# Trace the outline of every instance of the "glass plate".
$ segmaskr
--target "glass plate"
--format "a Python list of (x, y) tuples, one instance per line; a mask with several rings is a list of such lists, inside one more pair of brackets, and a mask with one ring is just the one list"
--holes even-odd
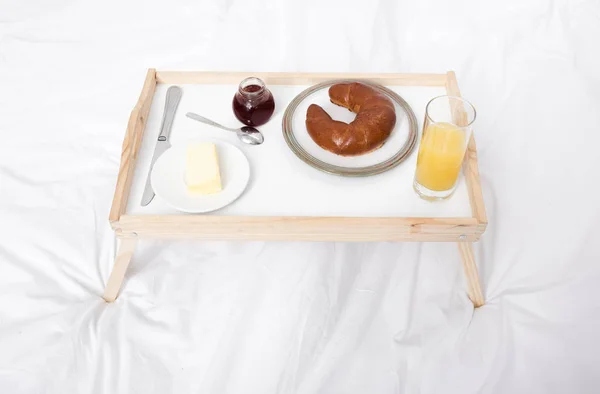
[[(408, 157), (416, 145), (418, 125), (414, 113), (406, 101), (398, 94), (383, 86), (370, 82), (358, 80), (335, 80), (324, 82), (313, 86), (303, 91), (291, 101), (284, 114), (282, 128), (285, 141), (296, 156), (311, 166), (327, 173), (344, 176), (357, 177), (375, 175), (390, 170), (398, 165)], [(333, 119), (350, 123), (356, 115), (344, 108), (331, 103), (328, 94), (328, 88), (332, 85), (339, 83), (357, 82), (370, 86), (389, 97), (395, 105), (397, 121), (392, 132), (382, 147), (374, 151), (361, 156), (347, 157), (334, 154), (322, 148), (315, 143), (307, 132), (305, 124), (307, 108), (310, 104), (319, 104)]]

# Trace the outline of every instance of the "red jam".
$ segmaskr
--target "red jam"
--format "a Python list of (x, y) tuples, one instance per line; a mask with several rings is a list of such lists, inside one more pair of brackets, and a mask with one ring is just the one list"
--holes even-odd
[(246, 125), (251, 126), (259, 126), (265, 124), (271, 117), (274, 112), (275, 104), (272, 94), (266, 87), (263, 81), (258, 78), (251, 77), (245, 79), (240, 83), (238, 91), (233, 98), (232, 107), (236, 118)]

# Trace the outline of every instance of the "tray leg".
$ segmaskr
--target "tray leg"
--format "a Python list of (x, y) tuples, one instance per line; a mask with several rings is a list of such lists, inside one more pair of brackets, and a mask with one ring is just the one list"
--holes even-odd
[(485, 304), (485, 302), (482, 291), (477, 268), (475, 261), (472, 242), (459, 242), (458, 245), (462, 260), (464, 270), (467, 280), (468, 287), (467, 292), (470, 299), (476, 308), (477, 308)]
[(137, 238), (122, 238), (115, 260), (113, 268), (104, 291), (103, 297), (106, 302), (113, 302), (117, 297), (123, 281), (125, 274), (134, 252), (137, 242)]

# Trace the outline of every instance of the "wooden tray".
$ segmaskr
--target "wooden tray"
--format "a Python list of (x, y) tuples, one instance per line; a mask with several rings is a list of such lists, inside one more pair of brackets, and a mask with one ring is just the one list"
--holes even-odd
[[(459, 242), (463, 259), (472, 261), (465, 268), (470, 283), (469, 294), (476, 304), (483, 304), (470, 242), (477, 241), (486, 229), (487, 221), (477, 166), (477, 152), (474, 137), (469, 142), (463, 168), (464, 178), (454, 196), (447, 201), (435, 203), (421, 201), (412, 190), (415, 156), (388, 173), (369, 178), (369, 187), (355, 184), (362, 179), (339, 180), (336, 176), (321, 173), (303, 163), (291, 153), (283, 141), (280, 119), (287, 105), (297, 93), (314, 84), (333, 79), (362, 79), (372, 81), (398, 91), (413, 108), (421, 127), (426, 101), (438, 94), (460, 95), (455, 73), (437, 74), (378, 74), (179, 72), (149, 69), (140, 97), (130, 116), (122, 149), (120, 168), (109, 220), (118, 237), (127, 240), (122, 246), (127, 261), (121, 275), (116, 264), (109, 283), (117, 281), (118, 287), (104, 296), (108, 300), (114, 299), (132, 253), (135, 245), (129, 240), (143, 238), (191, 238), (213, 240), (326, 241), (448, 241)], [(229, 207), (211, 214), (190, 215), (173, 211), (156, 199), (147, 207), (139, 207), (139, 200), (156, 140), (164, 101), (164, 91), (168, 85), (177, 84), (184, 89), (182, 105), (193, 88), (197, 98), (199, 87), (213, 94), (218, 91), (223, 100), (233, 96), (238, 83), (250, 74), (261, 78), (273, 92), (277, 103), (276, 115), (268, 124), (271, 130), (263, 130), (266, 136), (265, 149), (259, 154), (250, 147), (246, 151), (254, 171), (252, 185), (241, 198)], [(282, 182), (281, 190), (291, 194), (297, 186), (296, 194), (308, 190), (308, 202), (279, 193), (268, 182)], [(364, 190), (355, 197), (361, 201), (380, 198), (372, 204), (359, 204), (349, 197), (355, 195), (351, 190)], [(311, 192), (324, 187), (327, 198), (316, 198)], [(286, 163), (285, 169), (274, 175), (271, 169), (281, 167), (280, 163)], [(182, 117), (187, 110), (180, 105), (177, 116)], [(225, 85), (229, 90), (224, 92), (214, 85)], [(377, 190), (377, 194), (363, 194), (365, 190)], [(211, 112), (196, 111), (211, 117)], [(172, 135), (175, 139), (178, 118)], [(474, 280), (477, 289), (471, 288)]]

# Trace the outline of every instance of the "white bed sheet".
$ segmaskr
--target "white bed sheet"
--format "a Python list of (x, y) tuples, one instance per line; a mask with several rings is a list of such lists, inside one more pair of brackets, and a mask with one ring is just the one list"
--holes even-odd
[[(600, 6), (597, 1), (391, 1), (186, 1), (2, 1), (0, 10), (0, 393), (597, 393), (600, 382), (600, 240), (598, 199), (600, 126)], [(135, 255), (119, 300), (105, 305), (100, 296), (112, 265), (113, 233), (106, 222), (117, 171), (124, 128), (148, 67), (164, 69), (371, 72), (457, 72), (462, 92), (479, 110), (476, 130), (484, 194), (490, 223), (476, 251), (488, 305), (474, 311), (468, 299), (455, 244), (378, 243), (238, 243), (142, 242)]]

